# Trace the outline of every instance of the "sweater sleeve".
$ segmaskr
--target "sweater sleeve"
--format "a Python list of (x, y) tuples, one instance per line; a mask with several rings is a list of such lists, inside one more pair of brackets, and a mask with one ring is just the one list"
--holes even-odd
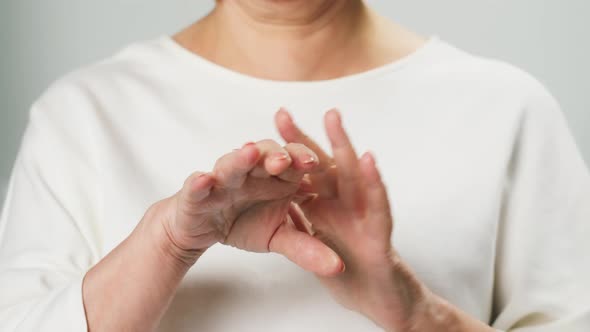
[(98, 179), (89, 148), (90, 132), (80, 109), (82, 105), (75, 103), (76, 93), (63, 93), (55, 91), (32, 107), (29, 119), (12, 172), (5, 202), (0, 218), (0, 331), (86, 331), (87, 327), (81, 292), (82, 280), (87, 270), (97, 261), (98, 255), (97, 203), (99, 198), (97, 191)]
[(590, 189), (590, 175), (572, 136), (558, 103), (541, 84), (535, 81), (521, 114), (519, 131), (514, 144), (512, 156), (507, 172), (507, 181), (498, 233), (494, 302), (494, 316), (493, 327), (499, 330), (521, 332), (575, 332), (590, 331)]

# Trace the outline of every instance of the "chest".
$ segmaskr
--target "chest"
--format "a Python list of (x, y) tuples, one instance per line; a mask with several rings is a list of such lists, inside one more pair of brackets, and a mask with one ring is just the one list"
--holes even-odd
[[(458, 121), (417, 108), (413, 116), (405, 116), (385, 107), (369, 112), (355, 105), (342, 110), (345, 125), (359, 154), (368, 149), (374, 152), (388, 190), (394, 216), (394, 246), (427, 286), (445, 298), (484, 320), (489, 312), (493, 274), (496, 228), (500, 210), (507, 142), (497, 138), (509, 136), (490, 133), (482, 119), (465, 117)], [(273, 111), (232, 114), (211, 110), (190, 118), (168, 117), (136, 124), (132, 127), (118, 133), (118, 144), (113, 143), (107, 157), (110, 171), (104, 173), (104, 249), (105, 255), (130, 233), (150, 204), (176, 193), (192, 171), (209, 171), (217, 158), (249, 141), (270, 138), (280, 141), (272, 122)], [(293, 314), (297, 316), (303, 309), (311, 318), (319, 311), (340, 312), (341, 308), (332, 301), (313, 277), (299, 270), (281, 257), (243, 252), (216, 245), (198, 263), (185, 280), (173, 305), (177, 307), (174, 311), (204, 322), (222, 308), (228, 308), (240, 319), (251, 321), (253, 317), (259, 317), (261, 326), (268, 324), (261, 313), (295, 301)], [(300, 111), (294, 102), (292, 111), (299, 125), (329, 151), (322, 124), (320, 105), (317, 112)], [(349, 323), (368, 328), (364, 319), (352, 316)], [(211, 320), (211, 330), (215, 330), (219, 321)], [(249, 301), (256, 301), (258, 308), (249, 306)], [(170, 316), (167, 324), (178, 324)], [(310, 326), (317, 326), (314, 319), (309, 318)], [(186, 308), (210, 308), (204, 311)], [(277, 108), (265, 105), (270, 111)]]

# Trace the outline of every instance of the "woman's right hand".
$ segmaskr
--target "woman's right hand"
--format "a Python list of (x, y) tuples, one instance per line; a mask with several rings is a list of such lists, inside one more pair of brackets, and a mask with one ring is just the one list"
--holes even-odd
[(251, 143), (220, 158), (211, 173), (195, 173), (188, 178), (181, 189), (174, 195), (152, 205), (132, 233), (86, 273), (82, 288), (84, 306), (89, 331), (151, 331), (156, 329), (158, 323), (171, 301), (175, 291), (189, 269), (206, 249), (218, 242), (250, 251), (263, 252), (273, 251), (283, 255), (305, 269), (326, 277), (342, 272), (343, 264), (339, 256), (330, 248), (309, 234), (305, 225), (295, 225), (288, 215), (294, 203), (304, 198), (296, 196), (304, 175), (317, 166), (319, 160), (313, 151), (300, 144), (289, 144), (283, 148), (272, 140), (264, 140), (255, 144)]
[(218, 242), (253, 252), (275, 252), (283, 255), (304, 269), (325, 276), (335, 275), (343, 270), (343, 262), (334, 251), (306, 231), (306, 225), (295, 224), (288, 212), (301, 184), (304, 175), (318, 166), (318, 158), (314, 152), (302, 144), (291, 143), (283, 147), (271, 140), (264, 140), (257, 143), (248, 143), (241, 148), (225, 155), (217, 161), (213, 171), (209, 173), (196, 172), (187, 178), (181, 190), (173, 196), (155, 204), (147, 213), (161, 221), (169, 239), (184, 257), (198, 257), (209, 247)]

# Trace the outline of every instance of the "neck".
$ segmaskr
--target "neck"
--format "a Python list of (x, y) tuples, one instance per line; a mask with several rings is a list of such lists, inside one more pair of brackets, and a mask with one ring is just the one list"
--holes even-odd
[[(295, 0), (283, 1), (261, 0), (244, 1), (236, 0), (220, 0), (213, 11), (207, 16), (175, 37), (178, 42), (190, 50), (209, 60), (229, 69), (260, 78), (285, 81), (303, 81), (329, 79), (360, 72), (391, 61), (400, 55), (391, 47), (373, 47), (376, 40), (388, 39), (379, 37), (380, 20), (367, 8), (362, 0)], [(378, 49), (380, 53), (371, 52)]]

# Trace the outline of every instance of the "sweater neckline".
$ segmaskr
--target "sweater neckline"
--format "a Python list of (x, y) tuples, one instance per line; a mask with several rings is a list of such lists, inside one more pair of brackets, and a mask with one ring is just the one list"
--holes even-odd
[(205, 58), (187, 49), (175, 41), (171, 35), (161, 35), (159, 39), (161, 45), (168, 50), (173, 53), (180, 59), (211, 74), (235, 83), (241, 82), (247, 85), (258, 85), (279, 87), (298, 88), (310, 87), (317, 88), (324, 86), (333, 86), (366, 80), (389, 73), (395, 72), (419, 62), (419, 60), (429, 53), (429, 51), (442, 42), (441, 38), (436, 34), (431, 34), (427, 39), (424, 44), (412, 52), (403, 57), (386, 64), (361, 72), (331, 79), (307, 81), (289, 81), (266, 79), (249, 75), (224, 67)]

